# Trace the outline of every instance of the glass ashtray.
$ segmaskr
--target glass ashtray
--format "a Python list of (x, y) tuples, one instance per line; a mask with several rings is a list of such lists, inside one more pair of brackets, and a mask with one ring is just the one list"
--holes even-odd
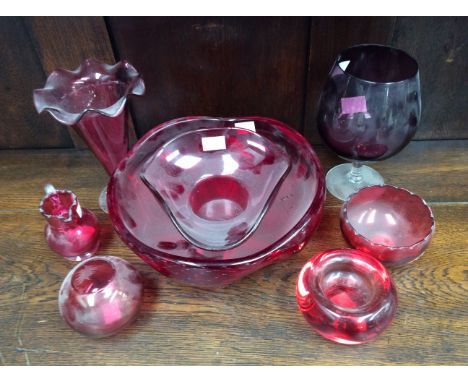
[(311, 236), (322, 215), (325, 196), (323, 172), (319, 160), (310, 145), (300, 134), (281, 122), (262, 117), (230, 118), (188, 117), (167, 122), (152, 129), (136, 144), (116, 170), (109, 183), (108, 202), (111, 219), (116, 230), (126, 244), (139, 256), (157, 270), (165, 275), (196, 286), (209, 287), (223, 286), (277, 260), (287, 257), (299, 251)]
[(315, 331), (327, 339), (339, 343), (349, 345), (356, 345), (369, 342), (382, 333), (393, 320), (397, 307), (397, 298), (396, 289), (388, 271), (379, 261), (370, 255), (354, 249), (334, 249), (319, 253), (307, 262), (302, 269), (298, 277), (296, 289), (296, 299), (303, 316)]

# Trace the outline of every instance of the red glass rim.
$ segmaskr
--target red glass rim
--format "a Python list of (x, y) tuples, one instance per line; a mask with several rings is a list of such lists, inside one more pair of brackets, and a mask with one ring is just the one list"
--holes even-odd
[[(380, 302), (378, 298), (374, 298), (362, 306), (357, 309), (346, 309), (332, 302), (325, 294), (319, 284), (320, 283), (319, 276), (323, 276), (323, 272), (317, 272), (311, 267), (323, 267), (329, 265), (322, 258), (329, 256), (333, 258), (335, 255), (349, 257), (351, 263), (359, 261), (369, 268), (368, 271), (378, 275), (383, 286), (384, 293), (390, 293), (393, 282), (390, 273), (378, 259), (371, 255), (356, 249), (346, 248), (340, 249), (332, 249), (321, 252), (312, 257), (303, 267), (300, 272), (297, 281), (296, 287), (299, 292), (301, 288), (300, 283), (305, 283), (304, 278), (306, 271), (310, 269), (312, 274), (309, 280), (308, 284), (313, 285), (308, 292), (312, 294), (308, 300), (313, 301), (317, 301), (332, 312), (338, 313), (341, 315), (356, 316), (360, 316), (363, 310), (371, 310), (377, 308)], [(303, 310), (306, 306), (300, 306)]]
[[(415, 58), (405, 51), (401, 49), (386, 45), (378, 44), (359, 44), (347, 48), (343, 50), (339, 53), (337, 58), (333, 67), (338, 67), (343, 73), (345, 75), (366, 83), (373, 84), (385, 85), (398, 84), (409, 80), (419, 75), (419, 66)], [(408, 74), (401, 79), (384, 81), (386, 80), (379, 81), (363, 78), (363, 77), (346, 71), (342, 69), (340, 65), (338, 65), (339, 61), (346, 60), (350, 57), (346, 56), (356, 50), (365, 49), (369, 49), (371, 48), (386, 50), (390, 52), (396, 53), (402, 57), (411, 67)]]
[[(237, 122), (257, 120), (274, 124), (288, 131), (289, 134), (292, 134), (309, 148), (318, 174), (318, 182), (317, 193), (314, 198), (309, 207), (304, 213), (299, 221), (289, 232), (274, 243), (261, 251), (242, 258), (232, 259), (190, 259), (183, 257), (166, 253), (150, 247), (139, 240), (135, 238), (139, 243), (140, 248), (145, 249), (138, 252), (150, 256), (156, 252), (158, 256), (176, 261), (182, 264), (212, 267), (221, 266), (235, 266), (256, 261), (268, 256), (283, 244), (285, 238), (290, 237), (292, 232), (298, 232), (304, 228), (308, 223), (309, 219), (308, 215), (311, 211), (320, 209), (320, 202), (326, 193), (325, 186), (324, 173), (319, 159), (309, 143), (301, 134), (284, 123), (272, 118), (258, 116), (234, 117), (225, 118), (223, 117), (201, 116), (189, 116), (174, 119), (164, 122), (151, 129), (139, 139), (127, 153), (125, 157), (120, 161), (119, 167), (124, 168), (128, 159), (132, 157), (145, 142), (149, 137), (179, 122), (194, 120), (214, 120), (224, 122), (236, 121)], [(112, 198), (116, 181), (114, 173), (111, 177), (108, 184), (107, 201), (110, 216), (114, 223), (114, 218), (118, 225), (123, 225), (121, 217), (115, 213), (115, 209)], [(126, 235), (117, 230), (120, 236)], [(117, 224), (113, 224), (115, 229)]]
[[(44, 196), (40, 203), (39, 208), (39, 212), (45, 217), (49, 219), (52, 218), (60, 220), (67, 222), (71, 221), (73, 217), (73, 209), (77, 207), (78, 203), (77, 196), (72, 191), (66, 190), (56, 190)], [(55, 206), (55, 201), (51, 200), (54, 197), (58, 197), (61, 202), (66, 202), (68, 205), (62, 209), (62, 211), (55, 211), (54, 204)], [(65, 208), (67, 213), (62, 213)], [(65, 200), (62, 198), (66, 198)]]
[[(113, 264), (105, 256), (98, 256), (86, 260), (77, 265), (72, 271), (71, 286), (76, 292), (82, 295), (98, 293), (105, 289), (114, 278), (116, 273), (116, 270)], [(100, 277), (96, 277), (94, 273), (98, 272)]]
[[(342, 210), (342, 218), (347, 226), (352, 230), (353, 234), (369, 244), (374, 247), (379, 247), (392, 250), (405, 249), (405, 248), (410, 249), (422, 243), (430, 236), (435, 232), (435, 221), (433, 213), (431, 209), (425, 200), (416, 194), (404, 188), (391, 185), (375, 185), (371, 186), (365, 187), (350, 195), (343, 205)], [(360, 193), (376, 188), (391, 188), (396, 190), (407, 194), (411, 197), (415, 198), (427, 209), (429, 216), (431, 220), (431, 224), (429, 229), (425, 235), (420, 239), (410, 245), (392, 246), (382, 244), (373, 242), (366, 237), (359, 233), (349, 220), (347, 214), (348, 210), (348, 206), (352, 199)]]
[[(126, 60), (122, 60), (112, 65), (100, 61), (94, 58), (87, 58), (81, 62), (77, 69), (70, 70), (59, 68), (50, 73), (43, 88), (33, 90), (33, 103), (38, 113), (42, 113), (45, 110), (50, 112), (53, 117), (63, 124), (69, 126), (76, 125), (87, 113), (96, 113), (108, 117), (114, 117), (120, 114), (124, 108), (129, 94), (142, 95), (145, 91), (145, 87), (144, 82), (141, 76), (131, 64)], [(89, 79), (94, 73), (97, 73), (106, 81), (116, 82), (123, 86), (123, 90), (118, 95), (99, 107), (83, 106), (74, 111), (68, 108), (63, 106), (60, 102), (65, 94), (72, 92), (73, 86), (69, 83), (78, 78)], [(100, 86), (107, 87), (107, 82), (100, 84), (89, 84), (97, 88)], [(122, 79), (117, 76), (125, 72), (126, 78)]]

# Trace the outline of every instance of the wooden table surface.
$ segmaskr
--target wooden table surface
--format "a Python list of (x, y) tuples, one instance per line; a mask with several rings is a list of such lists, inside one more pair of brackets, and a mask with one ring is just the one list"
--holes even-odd
[[(310, 243), (299, 253), (288, 260), (265, 268), (223, 289), (205, 290), (184, 286), (153, 271), (128, 249), (113, 231), (108, 216), (98, 210), (97, 198), (107, 176), (89, 151), (61, 150), (36, 150), (0, 151), (0, 365), (37, 365), (210, 364), (341, 365), (360, 364), (371, 365), (394, 364), (467, 364), (468, 358), (468, 141), (414, 141), (397, 156), (375, 165), (388, 183), (406, 187), (428, 200), (436, 218), (436, 233), (425, 255), (412, 264), (391, 270), (399, 292), (399, 308), (394, 322), (381, 336), (369, 344), (352, 347), (329, 342), (313, 332), (298, 311), (294, 295), (296, 277), (302, 265), (318, 251), (346, 246), (339, 229), (340, 202), (328, 194), (324, 217)], [(62, 320), (58, 312), (57, 297), (61, 282), (74, 263), (62, 259), (48, 248), (43, 236), (44, 220), (37, 210), (45, 182), (75, 191), (83, 205), (96, 211), (104, 231), (99, 254), (119, 256), (133, 263), (145, 276), (146, 286), (141, 314), (133, 325), (113, 338), (89, 339), (71, 330)], [(326, 170), (340, 161), (336, 156), (318, 145), (316, 149)]]

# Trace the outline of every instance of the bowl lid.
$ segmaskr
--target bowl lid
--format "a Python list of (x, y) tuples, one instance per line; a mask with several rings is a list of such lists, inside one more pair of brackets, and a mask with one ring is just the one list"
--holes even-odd
[(227, 127), (215, 129), (202, 129), (191, 131), (178, 135), (155, 152), (143, 166), (140, 176), (143, 181), (153, 193), (157, 203), (161, 203), (175, 226), (188, 242), (200, 248), (220, 251), (234, 248), (246, 240), (256, 229), (267, 211), (290, 167), (290, 159), (285, 149), (253, 131), (235, 127)]

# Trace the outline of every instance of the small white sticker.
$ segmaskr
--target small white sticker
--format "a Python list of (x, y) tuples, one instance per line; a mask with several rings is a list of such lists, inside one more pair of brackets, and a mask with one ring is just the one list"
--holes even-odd
[(343, 61), (338, 64), (343, 71), (345, 71), (348, 66), (350, 62), (350, 60), (346, 61)]
[(239, 122), (235, 123), (235, 127), (246, 129), (251, 131), (256, 132), (255, 123), (254, 121), (245, 121), (243, 122)]
[(203, 151), (207, 151), (224, 150), (226, 149), (226, 143), (225, 136), (215, 136), (213, 137), (202, 137), (202, 147)]
[(55, 187), (51, 184), (47, 183), (49, 184), (45, 184), (44, 189), (45, 193), (48, 194), (54, 193), (56, 191)]

